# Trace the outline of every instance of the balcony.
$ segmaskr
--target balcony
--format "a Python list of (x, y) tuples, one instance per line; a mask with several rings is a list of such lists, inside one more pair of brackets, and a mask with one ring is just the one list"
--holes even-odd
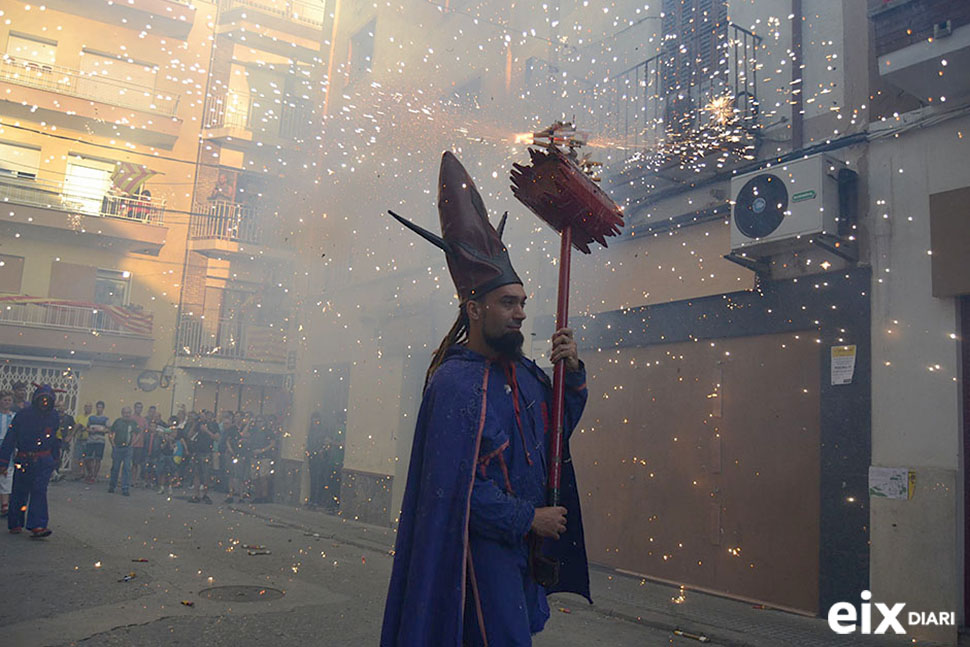
[(181, 122), (174, 118), (178, 109), (180, 96), (159, 92), (155, 88), (82, 72), (72, 68), (35, 62), (5, 55), (0, 60), (0, 97), (17, 97), (2, 99), (1, 114), (33, 121), (46, 121), (53, 124), (98, 135), (116, 137), (116, 126), (125, 126), (127, 136), (138, 142), (171, 149), (179, 133)]
[(249, 324), (236, 320), (223, 320), (214, 324), (194, 315), (182, 315), (178, 328), (177, 343), (178, 364), (183, 367), (203, 368), (217, 370), (246, 370), (254, 364), (260, 364), (260, 371), (286, 372), (286, 335), (282, 328)]
[(326, 16), (326, 5), (324, 1), (314, 2), (307, 0), (219, 0), (219, 14), (217, 33), (248, 47), (302, 61), (312, 61), (319, 55)]
[(20, 59), (5, 54), (0, 63), (0, 80), (31, 88), (45, 90), (84, 99), (88, 99), (166, 116), (175, 116), (181, 95), (168, 95), (159, 93), (153, 88), (132, 83), (84, 73), (75, 69)]
[(763, 39), (739, 26), (730, 23), (721, 33), (703, 33), (665, 45), (660, 53), (618, 74), (595, 90), (596, 113), (603, 115), (599, 127), (619, 156), (632, 164), (658, 171), (672, 166), (695, 171), (704, 167), (713, 156), (750, 154), (751, 134), (758, 126), (759, 107), (757, 73), (758, 69), (757, 54)]
[(87, 244), (102, 247), (109, 245), (120, 251), (157, 255), (164, 244), (168, 229), (162, 225), (166, 201), (158, 199), (116, 195), (109, 193), (82, 193), (69, 190), (61, 183), (32, 178), (0, 175), (0, 202), (22, 207), (10, 210), (0, 221), (0, 231), (28, 235), (34, 227), (49, 242), (56, 241)]
[(47, 9), (71, 14), (109, 24), (120, 26), (140, 32), (149, 26), (151, 35), (186, 40), (194, 23), (196, 10), (192, 3), (185, 0), (139, 0), (137, 4), (129, 2), (80, 2), (76, 0), (45, 0)]
[(204, 109), (204, 136), (231, 147), (250, 148), (257, 143), (265, 143), (291, 146), (301, 144), (314, 114), (308, 102), (288, 100), (282, 101), (258, 97), (248, 93), (230, 92), (207, 97)]
[(291, 253), (281, 247), (280, 224), (271, 215), (263, 213), (251, 206), (227, 201), (214, 201), (204, 204), (197, 205), (190, 221), (190, 249), (211, 258), (238, 260), (262, 258), (281, 260), (290, 258)]
[(307, 26), (320, 31), (324, 26), (325, 2), (312, 2), (297, 0), (219, 0), (220, 10), (224, 13), (235, 9), (250, 10), (267, 17), (271, 16), (288, 22), (292, 22)]
[(875, 3), (870, 0), (870, 19), (873, 25), (874, 43), (880, 75), (889, 82), (927, 103), (956, 99), (970, 95), (970, 76), (966, 72), (970, 63), (970, 3), (965, 0), (897, 0)]
[(109, 361), (129, 361), (146, 359), (152, 355), (153, 316), (138, 309), (33, 297), (22, 295), (0, 297), (0, 349), (23, 354), (61, 354), (65, 357)]

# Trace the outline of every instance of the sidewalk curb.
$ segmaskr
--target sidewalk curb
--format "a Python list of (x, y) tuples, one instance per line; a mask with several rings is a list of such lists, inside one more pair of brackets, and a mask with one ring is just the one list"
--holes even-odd
[[(329, 539), (347, 545), (353, 546), (388, 556), (393, 556), (393, 550), (379, 543), (361, 539), (353, 539), (342, 536), (332, 531), (321, 531), (317, 528), (301, 523), (283, 519), (267, 514), (239, 507), (235, 505), (229, 505), (228, 509), (239, 513), (296, 530), (314, 534), (314, 536), (323, 539)], [(362, 522), (352, 522), (358, 524)]]

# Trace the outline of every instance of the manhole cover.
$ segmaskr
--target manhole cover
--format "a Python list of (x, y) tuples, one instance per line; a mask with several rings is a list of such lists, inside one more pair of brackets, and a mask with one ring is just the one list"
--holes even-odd
[(284, 592), (277, 589), (265, 587), (246, 585), (230, 585), (214, 587), (202, 590), (199, 594), (203, 598), (222, 601), (251, 602), (280, 599), (284, 596)]

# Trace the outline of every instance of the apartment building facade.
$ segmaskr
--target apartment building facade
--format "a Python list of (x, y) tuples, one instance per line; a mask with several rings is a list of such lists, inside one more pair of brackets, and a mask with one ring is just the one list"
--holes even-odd
[[(300, 190), (305, 159), (314, 155), (320, 129), (314, 107), (322, 95), (322, 57), (326, 4), (322, 2), (255, 2), (226, 0), (215, 4), (213, 53), (207, 76), (206, 99), (200, 125), (199, 171), (193, 185), (194, 198), (185, 261), (185, 287), (180, 304), (175, 366), (182, 377), (181, 399), (195, 402), (196, 408), (244, 410), (285, 418), (289, 415), (296, 358), (287, 341), (292, 329), (293, 280), (298, 252), (293, 225), (306, 211), (306, 199)], [(289, 454), (302, 457), (301, 450), (293, 448)]]
[(110, 415), (118, 415), (121, 405), (137, 400), (169, 410), (172, 391), (139, 389), (170, 382), (173, 346), (199, 121), (203, 106), (204, 86), (195, 82), (208, 63), (209, 47), (202, 11), (186, 3), (162, 1), (129, 6), (56, 2), (41, 6), (10, 2), (4, 9), (3, 41), (0, 152), (0, 192), (6, 208), (2, 225), (3, 306), (0, 310), (1, 383), (49, 381), (66, 390), (70, 410), (80, 411), (80, 403), (105, 399)]
[(104, 398), (112, 415), (135, 400), (157, 405), (164, 414), (180, 409), (246, 410), (286, 418), (294, 368), (286, 343), (295, 256), (285, 222), (305, 207), (283, 170), (300, 168), (308, 143), (317, 144), (312, 105), (322, 92), (319, 71), (325, 2), (147, 1), (134, 3), (12, 3), (4, 12), (0, 152), (3, 201), (11, 206), (3, 222), (0, 351), (4, 354), (0, 385), (45, 379), (68, 391), (69, 409), (80, 411), (80, 404)]

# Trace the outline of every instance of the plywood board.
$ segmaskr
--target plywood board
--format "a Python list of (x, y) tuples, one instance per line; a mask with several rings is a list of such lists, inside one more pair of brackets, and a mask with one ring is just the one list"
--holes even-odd
[(604, 565), (811, 612), (817, 612), (819, 529), (819, 351), (813, 336), (784, 334), (705, 342), (618, 349), (584, 356), (589, 376), (590, 400), (571, 447), (578, 475), (590, 560)]

